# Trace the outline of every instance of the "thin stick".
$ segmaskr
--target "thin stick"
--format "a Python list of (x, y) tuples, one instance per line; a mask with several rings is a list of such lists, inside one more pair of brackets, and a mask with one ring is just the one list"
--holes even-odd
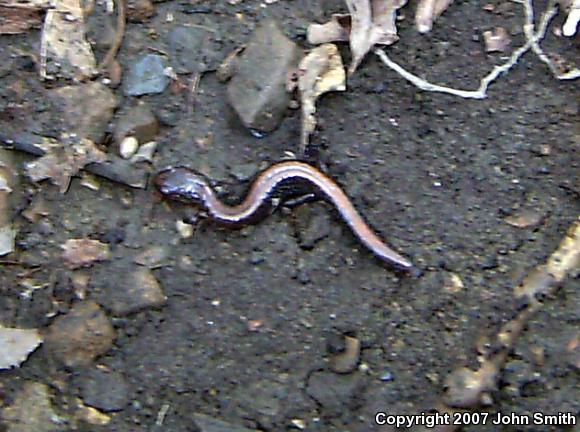
[(116, 0), (117, 12), (117, 25), (115, 37), (107, 53), (98, 67), (99, 72), (101, 72), (109, 66), (111, 62), (115, 59), (117, 53), (121, 46), (125, 31), (126, 19), (125, 5), (124, 0)]

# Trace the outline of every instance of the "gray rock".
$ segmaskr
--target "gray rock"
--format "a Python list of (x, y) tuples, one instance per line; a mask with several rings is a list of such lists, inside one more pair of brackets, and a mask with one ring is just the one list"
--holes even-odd
[(54, 411), (51, 404), (51, 397), (48, 386), (44, 384), (33, 382), (26, 382), (23, 387), (16, 395), (12, 404), (0, 410), (0, 417), (6, 425), (6, 432), (57, 432), (63, 430), (62, 420)]
[(151, 269), (158, 268), (164, 266), (169, 257), (169, 251), (167, 247), (158, 245), (154, 245), (145, 249), (136, 255), (133, 261), (137, 264), (147, 267)]
[(154, 94), (163, 92), (169, 83), (169, 77), (164, 74), (166, 63), (164, 57), (154, 54), (150, 54), (143, 57), (133, 64), (131, 66), (125, 78), (125, 87), (124, 91), (126, 95), (133, 96), (139, 96), (147, 94)]
[(212, 417), (204, 414), (198, 413), (194, 413), (194, 419), (195, 425), (199, 428), (200, 432), (258, 432), (255, 430), (251, 430), (247, 428), (229, 423)]
[(289, 71), (297, 65), (301, 56), (301, 49), (282, 33), (275, 21), (267, 20), (254, 33), (237, 64), (235, 73), (228, 86), (228, 95), (229, 101), (246, 127), (264, 132), (269, 132), (275, 129), (281, 121), (286, 111), (290, 98), (286, 90), (286, 82)]
[(283, 415), (286, 401), (288, 397), (288, 390), (285, 385), (271, 380), (263, 379), (257, 381), (246, 387), (238, 389), (235, 398), (244, 417), (254, 420), (266, 427), (270, 427), (279, 420)]
[(137, 267), (136, 269), (128, 273), (122, 278), (120, 283), (108, 284), (106, 285), (104, 294), (100, 300), (104, 307), (112, 311), (114, 315), (124, 316), (141, 310), (147, 308), (153, 308), (162, 306), (167, 299), (164, 294), (159, 283), (149, 269), (144, 267)]
[(81, 396), (85, 404), (106, 412), (119, 411), (125, 408), (129, 400), (129, 386), (123, 375), (117, 372), (98, 369), (94, 369), (89, 371), (86, 375), (82, 375), (79, 380)]
[(51, 91), (51, 98), (61, 114), (62, 128), (69, 133), (75, 133), (82, 138), (87, 138), (96, 143), (101, 142), (104, 137), (109, 121), (110, 121), (117, 106), (117, 99), (114, 94), (109, 88), (98, 82), (92, 82), (90, 83), (63, 87)]
[(215, 69), (217, 65), (217, 56), (218, 48), (213, 41), (213, 33), (205, 29), (200, 27), (178, 26), (172, 30), (169, 36), (169, 44), (172, 64), (177, 74), (190, 74), (196, 72), (204, 72), (210, 69)]
[(70, 367), (86, 365), (90, 364), (96, 357), (105, 353), (111, 348), (115, 337), (115, 332), (107, 317), (99, 306), (93, 301), (83, 301), (75, 305), (66, 315), (56, 318), (49, 328), (44, 343), (45, 349), (55, 358), (65, 365)]
[(330, 372), (315, 372), (309, 378), (307, 386), (307, 394), (322, 406), (327, 415), (335, 416), (346, 410), (353, 410), (357, 408), (360, 402), (360, 395), (364, 389), (364, 381), (358, 374), (344, 375), (337, 375)]
[(154, 140), (159, 130), (159, 124), (155, 116), (149, 107), (144, 103), (142, 103), (130, 108), (118, 118), (114, 130), (115, 141), (119, 144), (126, 136), (134, 136), (138, 141), (140, 145)]

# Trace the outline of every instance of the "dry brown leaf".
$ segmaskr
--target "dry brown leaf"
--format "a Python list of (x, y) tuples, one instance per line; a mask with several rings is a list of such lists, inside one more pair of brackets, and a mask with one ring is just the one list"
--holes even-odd
[(101, 261), (110, 259), (110, 252), (109, 245), (96, 240), (86, 239), (70, 239), (62, 246), (63, 252), (62, 257), (67, 267), (73, 269), (89, 266), (96, 261)]
[(396, 10), (405, 5), (407, 0), (370, 0), (346, 0), (347, 6), (352, 18), (352, 28), (350, 36), (350, 46), (353, 58), (349, 70), (349, 76), (353, 73), (366, 55), (376, 44), (389, 45), (395, 43), (398, 39), (396, 25)]
[(353, 73), (367, 53), (376, 45), (391, 45), (398, 40), (396, 24), (396, 11), (405, 5), (408, 0), (346, 0), (350, 15), (333, 15), (330, 22), (323, 24), (313, 24), (309, 26), (307, 33), (308, 41), (314, 44), (343, 41), (349, 40), (353, 58), (349, 70), (349, 76)]
[(307, 39), (310, 44), (317, 45), (329, 42), (343, 42), (348, 41), (351, 31), (351, 17), (347, 14), (333, 14), (329, 22), (322, 24), (317, 24), (315, 23), (310, 25), (307, 30)]
[(427, 33), (432, 29), (433, 23), (451, 4), (454, 0), (420, 0), (419, 4), (418, 4), (415, 18), (416, 28), (421, 33)]
[(314, 131), (317, 123), (314, 115), (316, 111), (316, 100), (323, 94), (330, 91), (343, 91), (346, 89), (345, 82), (346, 78), (342, 60), (337, 48), (334, 44), (324, 44), (314, 49), (302, 59), (299, 65), (298, 78), (298, 87), (301, 99), (302, 115), (302, 123), (301, 142), (302, 150), (305, 149), (308, 143), (310, 134)]
[(75, 175), (86, 165), (95, 162), (104, 162), (107, 158), (106, 154), (96, 147), (96, 145), (89, 139), (80, 139), (73, 135), (64, 135), (60, 141), (55, 141), (45, 140), (42, 145), (45, 155), (38, 159), (26, 164), (25, 170), (28, 177), (35, 182), (46, 179), (51, 179), (52, 182), (59, 187), (62, 193), (66, 192), (70, 183), (71, 177)]

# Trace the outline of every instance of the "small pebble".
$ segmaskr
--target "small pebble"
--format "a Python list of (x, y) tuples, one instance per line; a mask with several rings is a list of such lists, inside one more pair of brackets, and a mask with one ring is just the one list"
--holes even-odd
[(306, 427), (306, 423), (304, 420), (296, 418), (297, 419), (292, 419), (290, 423), (291, 423), (291, 426), (295, 428), (300, 430), (304, 430)]
[(384, 373), (380, 375), (379, 379), (384, 382), (389, 382), (394, 380), (394, 377), (392, 373), (388, 371), (385, 371)]
[(133, 136), (128, 136), (123, 139), (119, 147), (119, 153), (124, 159), (128, 159), (134, 155), (137, 151), (139, 147), (138, 140)]
[(181, 220), (177, 220), (176, 223), (176, 229), (182, 239), (186, 239), (192, 237), (194, 232), (194, 228), (193, 225), (186, 223)]

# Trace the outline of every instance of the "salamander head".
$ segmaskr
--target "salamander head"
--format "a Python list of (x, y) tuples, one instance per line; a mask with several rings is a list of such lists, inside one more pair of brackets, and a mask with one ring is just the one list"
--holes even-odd
[(155, 176), (153, 181), (161, 194), (172, 200), (180, 201), (186, 203), (204, 205), (207, 191), (210, 189), (209, 182), (203, 175), (187, 168), (183, 167), (169, 168), (160, 172)]

